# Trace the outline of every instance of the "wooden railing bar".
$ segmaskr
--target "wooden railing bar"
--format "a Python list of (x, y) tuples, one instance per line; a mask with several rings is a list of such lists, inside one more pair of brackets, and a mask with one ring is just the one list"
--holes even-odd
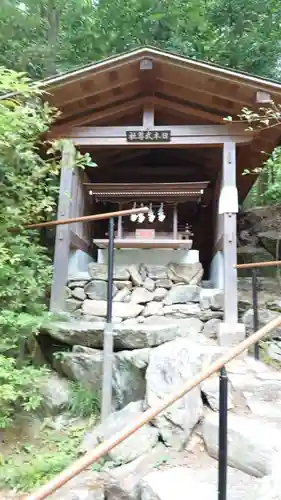
[(238, 264), (234, 267), (237, 269), (247, 269), (263, 267), (273, 267), (281, 265), (281, 261), (280, 260), (278, 261), (271, 261), (259, 262), (255, 263), (255, 262), (242, 264)]
[[(25, 225), (21, 226), (25, 229), (36, 229), (44, 227), (51, 227), (59, 225), (64, 225), (79, 222), (88, 222), (100, 220), (108, 219), (112, 217), (127, 216), (127, 215), (143, 213), (148, 213), (149, 209), (148, 207), (141, 207), (139, 208), (131, 209), (99, 214), (77, 217), (75, 218), (63, 219), (38, 223)], [(17, 231), (16, 227), (9, 230), (12, 231)]]
[(192, 379), (186, 382), (174, 392), (166, 397), (156, 406), (147, 410), (122, 430), (109, 439), (102, 443), (93, 450), (78, 459), (70, 466), (46, 484), (33, 493), (27, 496), (25, 500), (43, 500), (54, 492), (74, 477), (99, 459), (142, 427), (153, 419), (164, 410), (223, 367), (229, 362), (238, 356), (243, 352), (258, 342), (281, 324), (281, 314), (279, 316), (240, 343), (236, 346), (231, 348), (229, 351)]

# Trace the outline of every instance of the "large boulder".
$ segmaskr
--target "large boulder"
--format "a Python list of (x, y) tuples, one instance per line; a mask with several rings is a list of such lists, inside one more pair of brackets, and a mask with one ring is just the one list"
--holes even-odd
[(198, 480), (194, 474), (194, 470), (190, 468), (177, 466), (169, 469), (155, 471), (145, 476), (141, 483), (141, 500), (169, 500), (173, 499), (180, 500), (186, 500), (187, 498), (201, 500), (216, 500), (217, 496), (217, 489), (215, 484), (201, 481), (203, 480)]
[(200, 309), (198, 316), (201, 321), (207, 322), (211, 320), (212, 319), (223, 319), (223, 311), (219, 310), (213, 310), (209, 309), (203, 310)]
[[(146, 373), (146, 403), (148, 407), (152, 407), (158, 404), (177, 387), (197, 373), (202, 364), (201, 351), (199, 346), (185, 339), (177, 339), (152, 350), (148, 367)], [(154, 425), (158, 428), (162, 438), (166, 444), (180, 450), (187, 442), (194, 427), (202, 416), (203, 411), (200, 388), (196, 387), (190, 392), (154, 419)]]
[[(229, 465), (256, 477), (262, 477), (270, 473), (272, 460), (274, 456), (281, 448), (281, 432), (280, 427), (276, 424), (270, 423), (263, 420), (235, 414), (228, 414), (228, 463)], [(203, 429), (203, 437), (209, 454), (214, 458), (218, 458), (218, 438), (219, 418), (217, 413), (210, 413), (204, 418)]]
[(138, 287), (143, 285), (143, 280), (138, 268), (136, 265), (130, 265), (128, 270), (129, 270), (131, 278), (133, 285)]
[[(219, 374), (215, 374), (201, 383), (201, 390), (208, 404), (212, 410), (217, 411), (219, 410), (219, 397), (220, 393), (219, 382)], [(230, 383), (228, 383), (228, 403), (227, 405), (228, 409), (232, 409), (234, 407), (233, 398), (233, 394), (232, 387)]]
[(103, 481), (101, 477), (98, 473), (88, 470), (89, 471), (82, 472), (77, 476), (76, 476), (59, 489), (57, 492), (49, 496), (49, 500), (104, 500), (104, 488)]
[(167, 270), (166, 266), (162, 265), (146, 265), (145, 268), (146, 273), (148, 277), (155, 280), (162, 279), (166, 279), (167, 277)]
[(154, 280), (150, 278), (146, 278), (143, 283), (144, 288), (151, 292), (153, 292), (154, 291), (156, 286), (157, 286), (155, 281)]
[(126, 303), (130, 302), (131, 297), (131, 293), (129, 289), (126, 287), (123, 288), (118, 290), (116, 294), (113, 299), (114, 302), (126, 302)]
[[(186, 318), (185, 323), (171, 318), (165, 320), (160, 316), (156, 316), (160, 321), (153, 321), (144, 324), (136, 322), (137, 318), (129, 320), (125, 323), (118, 323), (113, 325), (114, 344), (115, 350), (134, 349), (138, 349), (157, 346), (165, 342), (168, 342), (180, 336), (188, 336), (200, 332), (202, 328), (202, 323), (196, 318)], [(83, 321), (70, 321), (68, 322), (55, 322), (46, 327), (45, 331), (54, 338), (66, 344), (73, 345), (77, 345), (101, 349), (103, 345), (104, 332), (105, 322)]]
[(145, 304), (153, 300), (153, 293), (149, 291), (145, 288), (141, 287), (138, 287), (134, 289), (131, 295), (131, 302), (137, 304)]
[[(117, 433), (121, 431), (128, 425), (133, 423), (142, 413), (143, 409), (143, 405), (142, 401), (137, 401), (129, 404), (121, 410), (110, 415), (105, 422), (99, 425), (85, 434), (81, 447), (82, 452), (92, 451), (97, 445), (112, 437)], [(156, 444), (158, 440), (158, 432), (156, 428), (146, 424), (120, 444), (108, 452), (108, 458), (117, 464), (120, 465), (130, 462), (144, 454), (149, 452)]]
[(174, 318), (165, 316), (161, 316), (155, 315), (157, 316), (151, 316), (144, 319), (144, 325), (155, 325), (160, 326), (177, 325), (178, 331), (176, 337), (182, 337), (197, 340), (200, 333), (202, 331), (203, 325), (202, 321), (196, 317), (178, 318)]
[(279, 364), (281, 361), (281, 341), (279, 340), (277, 341), (275, 341), (267, 342), (264, 346), (266, 354), (270, 359), (278, 362)]
[(187, 304), (179, 304), (165, 305), (164, 308), (164, 315), (173, 316), (176, 318), (193, 317), (200, 317), (201, 313), (202, 313), (199, 304), (191, 303)]
[(258, 495), (256, 496), (256, 500), (281, 500), (281, 480), (280, 471), (281, 455), (281, 451), (273, 457), (271, 471), (270, 475), (266, 476), (260, 480)]
[(161, 302), (153, 301), (147, 304), (143, 312), (142, 311), (142, 315), (146, 317), (153, 316), (160, 316), (164, 315), (164, 313), (163, 306)]
[(61, 378), (54, 373), (50, 373), (46, 379), (43, 383), (40, 388), (41, 402), (41, 411), (47, 416), (52, 416), (57, 415), (68, 408), (70, 402), (71, 394), (69, 383), (66, 379)]
[(140, 500), (141, 492), (141, 481), (144, 477), (155, 469), (155, 465), (162, 460), (165, 455), (166, 449), (162, 443), (157, 443), (157, 445), (149, 452), (137, 458), (131, 462), (110, 470), (108, 472), (105, 477), (105, 494), (107, 500)]
[(115, 407), (119, 409), (134, 401), (143, 400), (145, 396), (145, 373), (149, 361), (150, 349), (147, 348), (143, 349), (136, 349), (132, 351), (121, 351), (114, 354), (113, 377), (113, 389), (114, 393)]
[(245, 373), (228, 373), (229, 380), (236, 393), (240, 394), (244, 400), (246, 405), (254, 415), (274, 420), (280, 420), (281, 416), (281, 373), (272, 369), (261, 362), (256, 362), (257, 366), (256, 371), (248, 369)]
[(281, 313), (281, 301), (280, 299), (266, 300), (266, 306), (269, 310)]
[(86, 296), (84, 289), (85, 288), (79, 287), (77, 287), (72, 290), (72, 297), (78, 300), (82, 300), (81, 301), (85, 300)]
[(163, 288), (156, 288), (154, 292), (153, 293), (153, 300), (156, 301), (160, 302), (166, 297), (167, 293), (167, 289), (162, 287)]
[[(121, 302), (113, 302), (112, 307), (112, 311), (113, 317), (119, 317), (123, 319), (132, 318), (136, 317), (141, 313), (144, 308), (145, 307), (137, 303), (131, 302), (129, 307), (127, 303)], [(94, 300), (86, 299), (83, 303), (82, 308), (82, 312), (87, 315), (97, 316), (102, 317), (106, 317), (107, 309), (107, 301), (103, 300)]]
[[(265, 326), (268, 323), (279, 316), (280, 316), (280, 313), (266, 309), (262, 308), (258, 308), (258, 315), (259, 327)], [(250, 309), (244, 314), (242, 319), (248, 333), (252, 333), (254, 331), (253, 326), (254, 314), (253, 309)], [(275, 337), (280, 337), (281, 335), (281, 326), (277, 328), (269, 335)]]
[[(92, 280), (85, 286), (84, 290), (86, 294), (90, 299), (97, 300), (107, 300), (107, 282), (99, 280)], [(113, 296), (115, 295), (117, 291), (117, 287), (113, 284)]]
[[(273, 256), (263, 247), (247, 245), (248, 246), (242, 246), (237, 248), (237, 260), (238, 264), (246, 264), (254, 262), (259, 262), (270, 261), (274, 260)], [(268, 277), (276, 275), (276, 269), (269, 267), (265, 267), (267, 268), (262, 268), (262, 272), (263, 276), (268, 276)], [(251, 269), (239, 269), (239, 277), (247, 276), (251, 277)]]
[[(272, 257), (270, 260), (275, 260), (275, 259), (279, 260), (281, 257), (281, 247), (280, 242), (281, 236), (280, 229), (279, 231), (273, 230), (268, 230), (270, 231), (266, 231), (258, 233), (258, 236), (262, 244), (266, 250), (270, 253)], [(278, 250), (278, 246), (277, 244), (279, 240), (279, 253)]]
[(156, 280), (155, 284), (157, 288), (160, 288), (171, 289), (173, 285), (172, 281), (169, 279), (162, 278), (164, 279), (160, 279)]
[(201, 289), (200, 294), (200, 306), (203, 310), (208, 309), (215, 310), (222, 310), (224, 305), (224, 300), (222, 291), (218, 289)]
[(184, 264), (168, 263), (168, 277), (171, 281), (181, 283), (183, 282), (187, 284), (193, 285), (197, 285), (201, 282), (203, 275), (203, 269), (202, 264), (198, 262), (193, 264)]
[[(113, 355), (113, 376), (112, 380), (113, 398), (113, 405), (114, 409), (118, 409), (122, 408), (132, 401), (136, 401), (145, 396), (145, 372), (148, 365), (150, 349), (136, 349), (132, 351), (121, 351)], [(99, 350), (81, 346), (74, 346), (72, 353), (61, 353), (56, 363), (56, 367), (67, 376), (71, 379), (77, 381), (82, 385), (89, 388), (95, 393), (99, 394), (102, 386), (103, 366), (103, 352)]]
[(98, 348), (102, 348), (103, 344), (104, 328), (105, 324), (104, 320), (103, 322), (83, 321), (74, 320), (72, 321), (63, 321), (50, 323), (45, 329), (50, 336), (64, 343), (71, 345), (81, 345)]
[(72, 274), (68, 276), (67, 282), (67, 286), (72, 289), (73, 288), (77, 287), (81, 287), (83, 288), (87, 283), (87, 282), (91, 280), (91, 278), (88, 272), (84, 272), (80, 271)]
[(211, 318), (213, 319), (208, 320), (204, 325), (202, 333), (207, 337), (210, 338), (216, 339), (218, 334), (219, 326), (221, 323), (222, 322), (221, 319), (215, 318)]
[(77, 381), (94, 392), (99, 394), (102, 386), (103, 362), (103, 352), (97, 349), (92, 349), (79, 346), (74, 346), (72, 352), (64, 353), (60, 353), (56, 362), (56, 367), (66, 376), (73, 381)]
[(81, 301), (74, 298), (69, 298), (65, 300), (64, 305), (65, 303), (65, 308), (66, 312), (73, 313), (78, 310), (81, 306)]
[[(106, 264), (94, 263), (90, 263), (89, 266), (88, 271), (91, 278), (95, 280), (100, 280), (107, 281), (108, 272), (108, 268)], [(113, 279), (116, 280), (129, 280), (130, 278), (130, 273), (127, 267), (123, 266), (115, 266), (113, 272)]]
[(134, 349), (158, 346), (163, 343), (173, 340), (179, 335), (179, 328), (175, 321), (172, 324), (155, 324), (151, 325), (139, 324), (130, 324), (122, 325), (124, 324), (115, 325), (114, 331), (115, 333), (115, 339), (114, 341), (116, 349), (120, 350), (123, 349)]
[(165, 305), (180, 304), (185, 304), (189, 302), (199, 302), (200, 296), (200, 289), (198, 286), (186, 285), (178, 285), (170, 289), (164, 300)]
[(132, 281), (126, 280), (114, 280), (114, 285), (118, 288), (116, 289), (120, 290), (125, 287), (131, 290), (133, 286)]

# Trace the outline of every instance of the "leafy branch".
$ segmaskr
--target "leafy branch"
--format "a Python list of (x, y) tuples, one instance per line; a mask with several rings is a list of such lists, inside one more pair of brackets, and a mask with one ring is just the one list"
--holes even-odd
[(223, 119), (228, 122), (237, 123), (244, 123), (249, 125), (245, 130), (251, 131), (258, 130), (262, 130), (270, 128), (275, 127), (281, 124), (281, 105), (277, 105), (271, 100), (269, 107), (259, 107), (258, 111), (254, 111), (246, 107), (243, 107), (240, 114), (237, 115), (240, 120), (233, 120), (232, 116), (228, 116)]

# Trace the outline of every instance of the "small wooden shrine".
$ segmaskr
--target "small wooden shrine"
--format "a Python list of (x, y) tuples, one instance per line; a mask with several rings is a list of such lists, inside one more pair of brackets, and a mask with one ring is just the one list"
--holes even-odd
[[(81, 173), (74, 168), (71, 148), (67, 147), (63, 153), (58, 218), (74, 217), (136, 206), (147, 205), (150, 212), (143, 217), (118, 219), (115, 229), (115, 246), (118, 252), (135, 251), (135, 258), (139, 260), (141, 250), (157, 251), (157, 258), (161, 259), (165, 252), (172, 251), (171, 260), (177, 257), (180, 262), (187, 262), (191, 252), (197, 252), (204, 267), (205, 276), (213, 281), (214, 286), (223, 287), (225, 291), (224, 320), (229, 332), (237, 326), (236, 218), (239, 205), (244, 199), (255, 180), (255, 175), (243, 176), (244, 170), (259, 167), (264, 161), (264, 152), (270, 153), (280, 142), (281, 134), (280, 126), (249, 133), (243, 123), (228, 123), (223, 119), (230, 114), (235, 119), (244, 106), (256, 109), (274, 100), (277, 105), (281, 102), (281, 84), (150, 48), (143, 48), (110, 58), (46, 80), (41, 85), (47, 91), (46, 100), (60, 109), (61, 113), (51, 132), (53, 138), (69, 138), (83, 153), (88, 151), (98, 166)], [(51, 302), (52, 309), (61, 309), (63, 300), (63, 291), (74, 257), (78, 269), (83, 269), (91, 259), (97, 259), (99, 252), (106, 252), (108, 242), (107, 221), (94, 224), (75, 224), (57, 228), (54, 264), (54, 277)]]
[[(94, 197), (97, 207), (102, 206), (102, 210), (109, 211), (127, 209), (145, 205), (149, 207), (149, 214), (134, 215), (124, 220), (119, 216), (115, 233), (115, 248), (169, 248), (174, 249), (181, 248), (190, 249), (192, 245), (191, 237), (192, 235), (187, 221), (188, 217), (188, 207), (192, 202), (199, 203), (209, 182), (193, 182), (189, 183), (145, 183), (137, 184), (129, 183), (125, 184), (113, 183), (86, 184), (90, 195)], [(96, 236), (93, 241), (98, 248), (106, 248), (108, 243), (104, 229), (97, 227)]]

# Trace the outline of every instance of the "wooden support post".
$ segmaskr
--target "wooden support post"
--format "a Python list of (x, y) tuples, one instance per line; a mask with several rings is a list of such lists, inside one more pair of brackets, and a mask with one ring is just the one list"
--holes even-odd
[[(59, 311), (63, 310), (64, 304), (64, 290), (67, 280), (69, 258), (70, 236), (70, 225), (57, 226), (56, 234), (54, 258), (53, 269), (54, 267), (51, 293), (50, 308), (51, 311)], [(60, 186), (57, 218), (62, 220), (69, 219), (71, 215), (71, 200), (73, 173), (74, 161), (74, 154), (75, 152), (73, 144), (69, 141), (65, 145), (62, 153)]]
[(232, 213), (223, 214), (223, 252), (224, 274), (224, 321), (228, 324), (238, 324), (238, 303), (237, 280), (237, 271), (234, 266), (237, 264), (236, 231), (236, 214)]
[(175, 241), (178, 237), (178, 218), (177, 205), (176, 202), (173, 206), (173, 238)]
[[(122, 218), (122, 216), (119, 216), (117, 220), (117, 237), (118, 239), (122, 239), (123, 235)], [(119, 204), (118, 209), (119, 211), (122, 210), (122, 204)]]
[(238, 307), (237, 278), (237, 272), (236, 268), (237, 260), (236, 222), (237, 202), (236, 177), (236, 146), (234, 142), (228, 142), (223, 145), (223, 166), (222, 187), (219, 210), (222, 218), (223, 240), (224, 282), (224, 322), (228, 325), (237, 325), (238, 321)]

